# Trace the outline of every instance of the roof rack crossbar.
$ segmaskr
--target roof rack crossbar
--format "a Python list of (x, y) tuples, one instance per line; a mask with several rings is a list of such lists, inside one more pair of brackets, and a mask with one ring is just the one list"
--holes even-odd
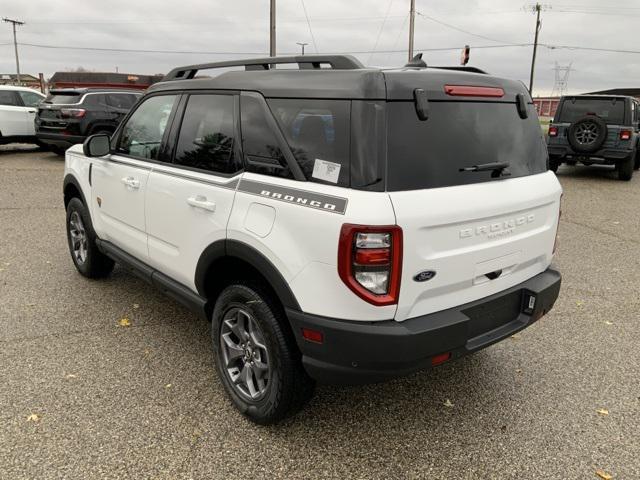
[(332, 69), (339, 69), (343, 70), (364, 68), (363, 64), (353, 57), (349, 55), (305, 55), (303, 56), (293, 56), (271, 57), (252, 59), (226, 61), (192, 65), (188, 66), (178, 67), (172, 70), (164, 77), (163, 81), (193, 79), (198, 71), (211, 69), (231, 67), (244, 66), (246, 70), (271, 70), (275, 65), (282, 64), (292, 64), (297, 63), (300, 69), (320, 69), (324, 65), (330, 65)]

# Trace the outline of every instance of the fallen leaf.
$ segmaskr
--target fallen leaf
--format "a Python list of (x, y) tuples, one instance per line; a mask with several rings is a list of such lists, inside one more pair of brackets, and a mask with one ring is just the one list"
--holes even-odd
[(170, 388), (173, 386), (171, 385), (173, 384), (169, 383), (165, 385), (165, 388)]
[(514, 334), (510, 336), (512, 337), (511, 338), (515, 340), (519, 340), (521, 338), (520, 334)]
[(606, 325), (613, 325), (613, 322), (608, 320), (604, 322)]
[(517, 374), (518, 373), (522, 373), (522, 369), (519, 368), (515, 370)]
[(51, 264), (51, 262), (50, 261), (46, 261), (46, 264)]
[(442, 404), (446, 407), (450, 408), (454, 407), (454, 405), (449, 399), (445, 399), (447, 400)]
[(605, 416), (610, 414), (609, 413), (608, 409), (603, 408), (599, 408), (601, 409), (596, 410), (598, 414)]
[(597, 469), (595, 473), (597, 476), (604, 480), (612, 480), (613, 478), (613, 476), (600, 469)]
[(617, 225), (621, 223), (619, 221), (615, 221), (614, 220), (613, 224)]
[(152, 351), (148, 348), (145, 348), (144, 353), (145, 356), (149, 356), (151, 352)]
[(139, 304), (135, 303), (133, 305), (133, 309), (137, 309), (139, 308)]
[(584, 303), (584, 302), (580, 300), (576, 302), (576, 306), (581, 307)]
[(40, 419), (39, 415), (34, 413), (32, 413), (27, 417), (27, 421), (30, 422), (38, 422)]
[(78, 377), (74, 374), (68, 374), (64, 377), (69, 379), (73, 378), (75, 378)]
[(127, 318), (123, 318), (119, 320), (118, 324), (122, 327), (129, 327), (131, 324), (130, 320)]

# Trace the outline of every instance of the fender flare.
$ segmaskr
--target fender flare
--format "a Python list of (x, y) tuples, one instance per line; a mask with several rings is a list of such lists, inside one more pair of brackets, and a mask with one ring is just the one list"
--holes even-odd
[(63, 184), (63, 196), (69, 184), (73, 185), (79, 193), (82, 201), (85, 206), (89, 207), (84, 196), (84, 194), (79, 182), (73, 174), (69, 173), (64, 177)]
[(264, 276), (274, 290), (280, 301), (284, 307), (296, 310), (300, 310), (299, 304), (285, 279), (272, 262), (256, 249), (243, 242), (229, 239), (215, 241), (205, 249), (199, 258), (196, 269), (194, 281), (197, 290), (200, 295), (206, 297), (205, 287), (206, 275), (209, 268), (214, 262), (224, 257), (230, 257), (239, 259), (249, 264)]

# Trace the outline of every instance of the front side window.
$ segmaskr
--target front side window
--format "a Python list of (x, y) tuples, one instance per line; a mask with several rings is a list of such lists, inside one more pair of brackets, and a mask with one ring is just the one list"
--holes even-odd
[(150, 97), (141, 104), (129, 118), (123, 128), (117, 151), (122, 154), (141, 158), (157, 160), (159, 155), (162, 140), (176, 99), (176, 95), (163, 95)]
[(231, 95), (193, 95), (189, 98), (184, 114), (178, 141), (174, 163), (184, 166), (208, 171), (228, 174), (238, 172), (241, 168), (241, 163), (235, 154), (235, 128), (234, 107), (235, 97)]
[(345, 186), (349, 186), (350, 114), (350, 102), (346, 100), (298, 99), (269, 99), (268, 103), (299, 165), (307, 180)]
[(33, 107), (37, 106), (42, 102), (43, 98), (39, 95), (33, 92), (19, 91), (18, 93), (22, 99), (25, 106), (29, 107)]
[(15, 106), (19, 105), (18, 104), (17, 99), (15, 96), (13, 91), (7, 90), (0, 90), (0, 105)]

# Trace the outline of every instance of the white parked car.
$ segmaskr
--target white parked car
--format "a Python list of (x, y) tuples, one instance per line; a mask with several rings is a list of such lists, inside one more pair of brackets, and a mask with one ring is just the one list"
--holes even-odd
[(41, 93), (30, 88), (15, 86), (0, 86), (0, 144), (17, 143), (15, 142), (28, 143), (38, 143), (36, 138), (35, 129), (35, 119), (38, 105), (44, 100), (45, 96)]
[[(532, 100), (523, 83), (494, 77), (468, 68), (365, 68), (353, 57), (311, 55), (206, 64), (175, 69), (164, 81), (151, 87), (112, 135), (97, 134), (66, 151), (64, 186), (69, 251), (79, 273), (90, 278), (108, 276), (117, 261), (212, 322), (212, 345), (220, 380), (236, 407), (255, 422), (272, 424), (298, 409), (312, 396), (314, 381), (341, 383), (373, 382), (435, 366), (489, 346), (536, 322), (552, 308), (560, 290), (561, 276), (552, 267), (562, 187), (547, 166), (547, 152)], [(247, 70), (224, 73), (214, 78), (196, 78), (197, 71), (240, 64)], [(299, 63), (299, 70), (271, 68), (279, 63)]]

